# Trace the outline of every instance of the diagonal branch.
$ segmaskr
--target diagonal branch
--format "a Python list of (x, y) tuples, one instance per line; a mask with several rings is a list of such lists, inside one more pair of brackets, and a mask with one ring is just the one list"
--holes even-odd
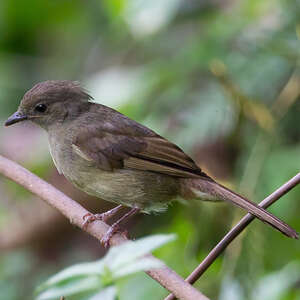
[[(211, 251), (207, 256), (197, 267), (186, 279), (186, 281), (192, 284), (195, 283), (217, 258), (227, 247), (255, 218), (255, 217), (249, 213), (243, 217), (224, 237)], [(291, 179), (266, 198), (258, 205), (264, 208), (267, 208), (292, 189), (300, 183), (300, 172)], [(175, 299), (174, 295), (170, 293), (164, 300), (171, 300)]]
[[(33, 174), (26, 169), (14, 162), (0, 155), (0, 171), (3, 175), (21, 185), (44, 200), (50, 205), (61, 212), (65, 217), (69, 219), (71, 223), (77, 226), (99, 240), (101, 239), (110, 227), (102, 221), (96, 221), (92, 223), (85, 229), (82, 228), (83, 220), (81, 218), (89, 212), (79, 204), (37, 176)], [(184, 300), (208, 300), (208, 298), (201, 293), (171, 269), (165, 265), (161, 268), (151, 270), (146, 273), (178, 298)], [(122, 234), (117, 234), (112, 237), (111, 242), (112, 245), (117, 245), (127, 240)]]

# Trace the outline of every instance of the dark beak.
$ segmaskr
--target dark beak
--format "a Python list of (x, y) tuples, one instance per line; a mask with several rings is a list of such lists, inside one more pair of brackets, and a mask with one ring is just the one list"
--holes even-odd
[(13, 115), (9, 117), (5, 123), (5, 126), (8, 126), (13, 124), (27, 119), (27, 116), (17, 111)]

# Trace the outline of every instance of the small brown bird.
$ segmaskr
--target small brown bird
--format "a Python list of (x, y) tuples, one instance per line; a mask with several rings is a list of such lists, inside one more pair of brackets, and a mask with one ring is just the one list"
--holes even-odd
[(89, 215), (85, 222), (85, 226), (90, 222), (96, 219), (106, 220), (114, 214), (124, 206), (132, 209), (115, 223), (103, 239), (103, 244), (108, 245), (111, 236), (117, 230), (119, 223), (139, 212), (149, 213), (162, 211), (166, 209), (169, 202), (177, 198), (211, 200), (224, 200), (232, 203), (246, 210), (258, 218), (274, 227), (289, 237), (298, 238), (298, 234), (282, 221), (254, 203), (219, 184), (203, 172), (188, 155), (175, 145), (148, 128), (132, 120), (120, 113), (108, 107), (91, 102), (91, 97), (81, 88), (77, 82), (67, 81), (45, 81), (37, 84), (25, 94), (17, 111), (5, 122), (6, 126), (25, 120), (29, 120), (39, 125), (48, 132), (51, 155), (58, 170), (63, 175), (77, 187), (89, 194), (120, 205), (109, 211), (100, 215)]

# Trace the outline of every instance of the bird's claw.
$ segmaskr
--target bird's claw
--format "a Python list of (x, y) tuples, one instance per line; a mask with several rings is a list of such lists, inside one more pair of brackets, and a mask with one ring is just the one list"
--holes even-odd
[[(129, 232), (120, 230), (120, 228), (119, 224), (125, 220), (129, 219), (131, 217), (140, 211), (141, 210), (137, 208), (133, 208), (111, 226), (101, 240), (101, 242), (106, 249), (110, 246), (110, 240), (115, 233), (117, 232), (121, 232), (124, 236), (124, 237), (128, 237), (128, 233)], [(87, 214), (83, 216), (84, 223), (83, 224), (83, 229), (86, 229), (89, 223), (91, 223), (97, 220), (105, 221), (113, 215), (114, 215), (116, 211), (120, 210), (122, 207), (120, 204), (119, 206), (111, 210), (101, 214), (95, 214), (87, 213)]]
[(120, 232), (121, 232), (120, 225), (119, 227), (116, 223), (115, 225), (113, 224), (108, 230), (104, 236), (101, 240), (102, 241), (100, 241), (104, 248), (109, 248), (110, 244), (110, 240), (115, 233)]
[(99, 220), (105, 222), (106, 220), (105, 216), (103, 215), (105, 214), (96, 214), (88, 213), (86, 214), (82, 217), (83, 221), (84, 221), (82, 226), (84, 230), (85, 229), (86, 229), (90, 223), (95, 222), (93, 221)]

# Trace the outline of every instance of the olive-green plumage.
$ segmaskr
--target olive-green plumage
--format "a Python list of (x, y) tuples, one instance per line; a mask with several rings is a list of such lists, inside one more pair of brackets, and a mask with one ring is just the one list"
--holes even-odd
[(178, 147), (157, 134), (153, 131), (108, 107), (91, 102), (91, 98), (76, 82), (66, 81), (46, 81), (36, 85), (24, 95), (18, 110), (5, 124), (9, 125), (27, 119), (41, 126), (48, 132), (51, 155), (58, 170), (62, 174), (76, 186), (87, 193), (125, 206), (138, 208), (145, 212), (158, 211), (164, 210), (169, 202), (179, 197), (187, 199), (194, 198), (199, 198), (207, 200), (224, 200), (229, 201), (247, 210), (257, 217), (289, 236), (296, 238), (298, 234), (286, 224), (255, 204), (220, 185), (204, 173), (200, 169), (191, 158)]

